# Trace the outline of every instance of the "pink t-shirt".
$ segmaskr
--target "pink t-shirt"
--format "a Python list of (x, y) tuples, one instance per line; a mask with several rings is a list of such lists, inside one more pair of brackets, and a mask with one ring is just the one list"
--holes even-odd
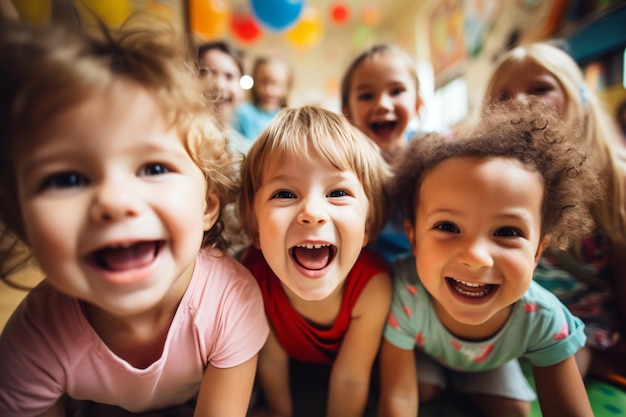
[(230, 257), (215, 249), (206, 249), (199, 253), (192, 278), (179, 306), (169, 330), (161, 358), (145, 369), (137, 369), (111, 352), (94, 331), (85, 317), (81, 302), (57, 291), (44, 281), (29, 293), (8, 322), (0, 339), (0, 417), (37, 415), (51, 407), (64, 392), (73, 398), (116, 405), (133, 412), (158, 409), (183, 403), (197, 394), (205, 367), (210, 363), (215, 367), (226, 368), (241, 364), (257, 353), (263, 345), (269, 332), (259, 288), (247, 269)]

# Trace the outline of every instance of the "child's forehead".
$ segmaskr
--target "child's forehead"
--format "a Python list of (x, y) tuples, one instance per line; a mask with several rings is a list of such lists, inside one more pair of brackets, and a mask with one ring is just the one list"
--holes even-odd
[(464, 187), (471, 184), (473, 186), (494, 183), (498, 182), (512, 187), (531, 182), (534, 188), (535, 184), (543, 191), (543, 178), (537, 170), (515, 158), (503, 156), (489, 156), (457, 156), (446, 159), (433, 166), (430, 170), (425, 171), (423, 175), (420, 188), (420, 193), (425, 183), (435, 184), (435, 191), (441, 183), (448, 183), (454, 186)]

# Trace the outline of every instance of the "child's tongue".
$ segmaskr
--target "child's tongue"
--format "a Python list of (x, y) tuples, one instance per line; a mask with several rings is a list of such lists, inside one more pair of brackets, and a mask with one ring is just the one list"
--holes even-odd
[(300, 266), (310, 270), (319, 270), (324, 268), (328, 264), (330, 253), (330, 246), (325, 246), (320, 248), (309, 249), (301, 247), (295, 247), (293, 250), (293, 257)]
[(148, 265), (154, 260), (157, 250), (157, 242), (141, 242), (129, 247), (119, 248), (109, 248), (98, 251), (97, 257), (101, 266), (112, 271), (120, 271), (138, 268)]

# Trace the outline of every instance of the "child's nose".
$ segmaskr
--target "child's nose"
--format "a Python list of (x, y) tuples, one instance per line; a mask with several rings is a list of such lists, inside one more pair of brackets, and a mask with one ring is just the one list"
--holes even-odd
[(139, 206), (137, 197), (137, 193), (133, 191), (126, 181), (120, 181), (106, 180), (96, 186), (96, 192), (90, 210), (90, 214), (93, 221), (98, 222), (109, 222), (119, 220), (125, 217), (136, 217), (139, 213)]
[(458, 257), (459, 262), (473, 269), (478, 269), (486, 267), (492, 267), (494, 264), (492, 255), (489, 247), (489, 243), (484, 241), (483, 239), (474, 239), (472, 240), (467, 240), (462, 248)]
[(326, 223), (327, 219), (328, 219), (326, 211), (323, 208), (322, 203), (316, 199), (309, 199), (304, 202), (302, 210), (298, 215), (297, 218), (298, 223), (306, 225), (320, 225)]
[(388, 94), (380, 94), (378, 97), (377, 102), (376, 100), (377, 110), (379, 110), (388, 111), (393, 109), (393, 106), (391, 98)]

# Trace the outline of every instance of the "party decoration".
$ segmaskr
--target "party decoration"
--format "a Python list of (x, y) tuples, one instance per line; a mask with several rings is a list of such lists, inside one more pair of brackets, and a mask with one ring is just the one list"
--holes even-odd
[(272, 31), (281, 32), (291, 27), (296, 23), (302, 12), (304, 7), (304, 0), (251, 0), (251, 8), (254, 14), (261, 24)]
[(301, 18), (297, 24), (286, 33), (285, 37), (294, 45), (300, 47), (310, 47), (316, 44), (321, 40), (323, 32), (323, 26), (322, 21), (317, 11), (311, 7), (307, 7), (303, 13)]
[(366, 26), (359, 26), (353, 34), (353, 39), (352, 39), (355, 50), (361, 50), (371, 45), (376, 38), (376, 33), (370, 28)]
[(369, 5), (364, 7), (362, 11), (362, 22), (365, 26), (372, 27), (377, 26), (380, 22), (380, 13), (377, 7), (373, 5)]
[(81, 15), (85, 20), (93, 22), (94, 20), (94, 14), (108, 26), (115, 28), (120, 26), (134, 10), (133, 5), (127, 0), (86, 0), (74, 1)]
[(243, 12), (237, 12), (232, 15), (231, 24), (231, 30), (235, 39), (243, 43), (250, 44), (255, 42), (260, 37), (263, 32), (255, 20), (250, 14)]
[(344, 24), (348, 21), (350, 16), (350, 12), (348, 6), (342, 3), (337, 3), (332, 5), (330, 11), (331, 19), (335, 24), (340, 25)]
[(38, 24), (42, 24), (47, 22), (50, 20), (51, 12), (51, 4), (50, 0), (23, 0), (19, 1), (14, 1), (14, 5), (19, 15), (22, 20)]
[(230, 19), (230, 7), (222, 0), (189, 0), (189, 10), (190, 28), (192, 33), (204, 38), (216, 38), (224, 36), (228, 31)]

